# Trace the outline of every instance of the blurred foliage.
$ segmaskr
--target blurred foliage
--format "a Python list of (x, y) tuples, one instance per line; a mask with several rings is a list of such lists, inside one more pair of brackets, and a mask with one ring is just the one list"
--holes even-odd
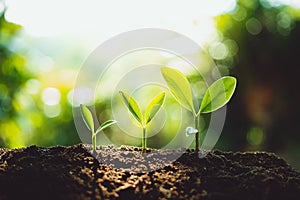
[[(35, 77), (35, 75), (28, 65), (28, 55), (21, 51), (15, 48), (15, 39), (19, 37), (22, 26), (6, 21), (5, 16), (5, 10), (0, 15), (0, 104), (0, 146), (13, 147), (27, 146), (33, 144), (43, 145), (45, 146), (61, 144), (62, 145), (68, 145), (78, 143), (79, 139), (73, 124), (72, 115), (72, 110), (67, 98), (67, 94), (71, 86), (67, 89), (61, 85), (59, 90), (49, 86), (49, 84), (43, 85), (43, 76)], [(42, 97), (46, 88), (51, 88), (59, 94), (57, 103), (44, 103)]]
[(225, 149), (237, 150), (248, 149), (260, 149), (272, 151), (283, 155), (292, 162), (298, 159), (300, 150), (299, 146), (300, 136), (298, 129), (298, 124), (300, 109), (300, 95), (297, 91), (299, 66), (300, 38), (300, 10), (284, 5), (273, 5), (272, 1), (260, 0), (238, 0), (235, 9), (230, 13), (215, 17), (216, 25), (219, 31), (215, 41), (209, 45), (208, 49), (221, 71), (233, 68), (231, 73), (238, 77), (238, 86), (237, 94), (233, 100), (229, 109), (224, 131), (220, 140), (219, 147)]
[(16, 97), (19, 91), (21, 86), (29, 79), (29, 74), (25, 69), (24, 71), (25, 58), (13, 52), (10, 48), (12, 41), (20, 29), (20, 26), (6, 21), (4, 15), (4, 11), (0, 15), (0, 122), (1, 120), (0, 129), (0, 145), (2, 146), (8, 143), (19, 143), (17, 137), (18, 137), (17, 133), (21, 131), (16, 123), (17, 122), (11, 119), (18, 115), (19, 102), (16, 101)]

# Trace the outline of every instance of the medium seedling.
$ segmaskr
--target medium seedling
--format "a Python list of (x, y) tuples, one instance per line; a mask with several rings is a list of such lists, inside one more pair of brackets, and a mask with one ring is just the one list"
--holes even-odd
[(95, 131), (95, 127), (93, 117), (91, 112), (86, 106), (81, 104), (80, 106), (81, 110), (81, 113), (84, 121), (88, 129), (91, 131), (92, 135), (92, 147), (95, 152), (96, 148), (96, 138), (97, 134), (104, 130), (106, 128), (118, 122), (114, 120), (109, 120), (101, 124)]
[(165, 92), (160, 93), (160, 94), (153, 98), (149, 104), (148, 105), (144, 114), (144, 116), (141, 112), (140, 108), (135, 99), (126, 93), (121, 91), (120, 90), (120, 95), (121, 95), (124, 102), (131, 113), (138, 123), (142, 129), (142, 150), (145, 154), (147, 145), (146, 140), (146, 129), (149, 124), (154, 117), (160, 109), (164, 102), (165, 96)]
[(187, 134), (195, 134), (195, 151), (198, 152), (199, 150), (199, 122), (200, 114), (205, 113), (210, 113), (224, 106), (231, 98), (235, 90), (237, 81), (235, 77), (227, 76), (223, 77), (215, 81), (207, 90), (202, 101), (198, 103), (193, 93), (190, 85), (187, 79), (183, 73), (178, 70), (171, 68), (166, 67), (162, 67), (161, 72), (172, 94), (178, 102), (180, 104), (187, 109), (193, 113), (195, 128), (189, 127), (187, 129)]

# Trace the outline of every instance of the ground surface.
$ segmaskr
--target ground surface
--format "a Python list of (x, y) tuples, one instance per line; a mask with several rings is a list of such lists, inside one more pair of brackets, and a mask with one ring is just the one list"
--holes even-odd
[(93, 157), (81, 144), (70, 147), (63, 147), (41, 148), (34, 146), (23, 149), (10, 150), (6, 149), (0, 149), (0, 199), (104, 199), (223, 199), (256, 199), (299, 199), (300, 193), (300, 174), (296, 172), (283, 160), (273, 154), (263, 153), (236, 153), (215, 151), (210, 153), (204, 158), (200, 159), (192, 151), (187, 151), (176, 161), (162, 168), (174, 155), (178, 156), (184, 150), (170, 151), (164, 151), (152, 150), (155, 154), (150, 153), (142, 154), (139, 148), (127, 147), (115, 148), (111, 146), (105, 147), (100, 147), (95, 155), (98, 160)]

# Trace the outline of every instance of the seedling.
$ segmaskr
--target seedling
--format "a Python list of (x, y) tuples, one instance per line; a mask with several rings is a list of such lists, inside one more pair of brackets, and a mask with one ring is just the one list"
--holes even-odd
[(198, 103), (193, 93), (190, 85), (187, 79), (183, 73), (178, 70), (172, 68), (164, 67), (161, 70), (163, 76), (172, 94), (177, 101), (184, 107), (193, 113), (195, 128), (189, 127), (186, 130), (187, 134), (195, 134), (195, 151), (198, 152), (199, 150), (199, 122), (200, 114), (205, 113), (210, 113), (224, 106), (231, 98), (235, 90), (237, 81), (235, 77), (227, 76), (223, 77), (214, 82), (207, 90), (202, 101)]
[(80, 106), (81, 110), (81, 113), (84, 121), (88, 129), (91, 131), (92, 135), (92, 147), (95, 152), (96, 148), (96, 138), (97, 134), (106, 128), (118, 122), (114, 120), (109, 120), (101, 124), (95, 131), (95, 127), (93, 117), (91, 111), (85, 106), (81, 104)]
[(124, 102), (133, 116), (136, 120), (142, 129), (142, 146), (143, 154), (144, 152), (145, 154), (147, 145), (146, 140), (146, 129), (149, 124), (154, 117), (160, 109), (163, 104), (165, 97), (165, 92), (160, 93), (160, 94), (153, 98), (149, 104), (148, 105), (144, 114), (144, 116), (141, 112), (140, 108), (135, 99), (126, 93), (121, 91), (120, 90), (120, 95), (121, 95)]

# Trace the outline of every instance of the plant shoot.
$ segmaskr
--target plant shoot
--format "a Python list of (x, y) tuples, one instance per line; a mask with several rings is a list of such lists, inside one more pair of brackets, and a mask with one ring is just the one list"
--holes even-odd
[(162, 75), (168, 86), (171, 93), (177, 101), (181, 105), (193, 113), (195, 128), (189, 127), (186, 129), (187, 135), (191, 134), (195, 134), (195, 151), (198, 152), (199, 150), (199, 122), (200, 114), (205, 113), (210, 113), (217, 110), (227, 104), (231, 98), (235, 90), (237, 82), (236, 78), (230, 76), (226, 76), (219, 79), (214, 82), (206, 91), (202, 102), (197, 102), (190, 85), (187, 79), (183, 73), (178, 70), (172, 68), (166, 67), (162, 67), (161, 70)]
[(163, 105), (165, 97), (165, 92), (160, 93), (160, 94), (153, 98), (146, 108), (144, 115), (141, 112), (140, 108), (135, 99), (126, 93), (127, 92), (119, 91), (120, 95), (121, 95), (124, 102), (130, 112), (141, 127), (142, 129), (142, 149), (144, 154), (146, 151), (147, 146), (146, 137), (146, 133), (147, 127), (152, 120)]
[(80, 106), (81, 110), (81, 113), (84, 121), (88, 129), (91, 131), (92, 135), (92, 147), (95, 152), (96, 148), (96, 137), (98, 133), (102, 131), (106, 128), (118, 122), (114, 120), (109, 120), (103, 123), (95, 130), (95, 127), (93, 117), (91, 112), (85, 105), (81, 104)]

